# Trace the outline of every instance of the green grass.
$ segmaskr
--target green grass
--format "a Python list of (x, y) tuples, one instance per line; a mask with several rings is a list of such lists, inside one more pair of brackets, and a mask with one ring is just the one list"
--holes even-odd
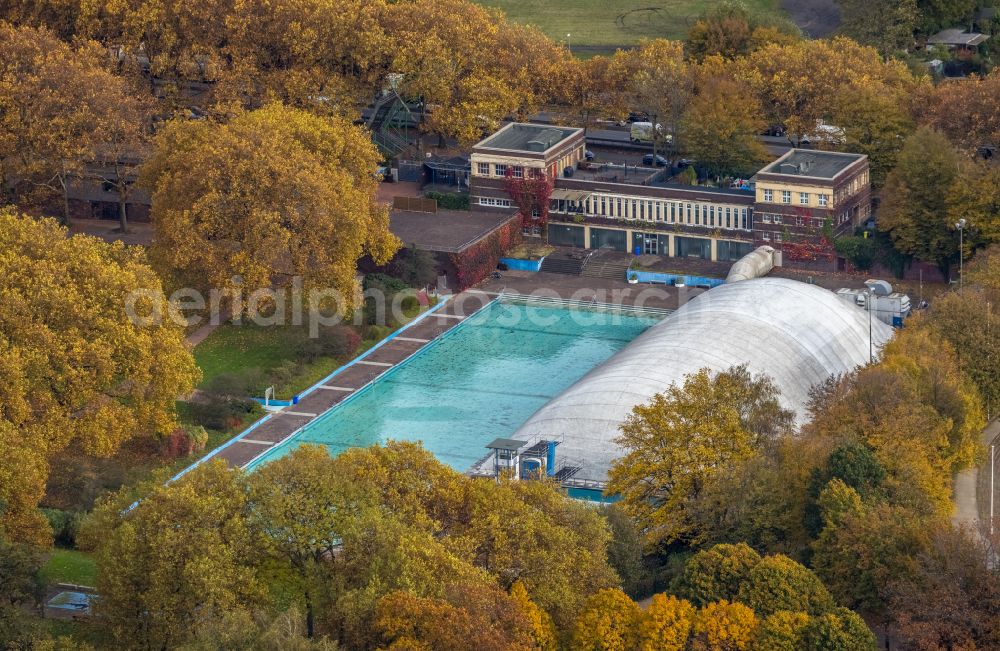
[(41, 570), (41, 577), (47, 584), (58, 583), (67, 583), (94, 587), (96, 581), (96, 564), (90, 555), (79, 551), (60, 548), (53, 548)]
[[(535, 25), (556, 42), (566, 42), (568, 34), (572, 34), (568, 42), (577, 55), (607, 54), (620, 46), (636, 45), (643, 38), (683, 39), (693, 21), (716, 2), (708, 0), (553, 0), (476, 0), (477, 4), (501, 9), (512, 21)], [(777, 0), (746, 0), (747, 9), (768, 13), (777, 12)]]

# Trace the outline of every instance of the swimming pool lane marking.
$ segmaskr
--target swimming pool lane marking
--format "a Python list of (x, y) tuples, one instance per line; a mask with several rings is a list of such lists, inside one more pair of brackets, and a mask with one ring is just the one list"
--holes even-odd
[[(322, 413), (320, 417), (326, 416), (335, 410), (343, 407), (371, 386), (377, 381), (382, 380), (399, 369), (409, 360), (416, 357), (453, 333), (464, 323), (497, 303), (500, 299), (494, 298), (463, 318), (463, 321), (448, 329), (418, 349), (402, 359), (382, 374), (372, 379), (357, 389), (342, 401), (332, 406)], [(340, 372), (353, 365), (382, 345), (425, 318), (433, 316), (433, 312), (429, 311), (422, 314), (408, 324), (377, 344), (361, 356), (335, 371), (308, 390), (309, 392), (322, 386)], [(284, 447), (315, 421), (309, 421), (296, 429), (280, 440), (273, 446), (261, 452), (240, 466), (244, 469), (250, 468), (259, 460)], [(432, 307), (432, 311), (443, 307), (455, 297), (451, 296)]]

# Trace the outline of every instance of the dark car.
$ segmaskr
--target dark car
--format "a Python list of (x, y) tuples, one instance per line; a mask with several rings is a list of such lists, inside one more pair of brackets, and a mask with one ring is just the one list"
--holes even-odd
[(588, 150), (585, 150), (584, 156), (586, 161), (593, 161), (595, 157), (595, 155), (592, 151)]
[(659, 167), (663, 167), (668, 165), (668, 161), (663, 157), (659, 155), (647, 154), (643, 156), (643, 165), (655, 165)]

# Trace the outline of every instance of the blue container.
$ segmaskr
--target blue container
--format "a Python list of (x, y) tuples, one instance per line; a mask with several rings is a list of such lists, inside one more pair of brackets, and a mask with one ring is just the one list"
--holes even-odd
[(521, 468), (521, 479), (541, 478), (541, 462), (536, 459), (526, 459), (522, 461)]

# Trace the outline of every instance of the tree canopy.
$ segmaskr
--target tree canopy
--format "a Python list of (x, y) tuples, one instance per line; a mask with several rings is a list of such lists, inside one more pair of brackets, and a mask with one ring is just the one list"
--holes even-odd
[(375, 171), (379, 156), (366, 134), (341, 117), (321, 117), (276, 104), (251, 112), (237, 113), (228, 123), (174, 120), (156, 137), (156, 151), (142, 168), (140, 182), (152, 190), (152, 216), (155, 232), (151, 256), (171, 285), (200, 288), (209, 287), (229, 289), (240, 283), (250, 291), (301, 276), (305, 287), (333, 288), (339, 292), (346, 307), (355, 307), (357, 260), (367, 253), (378, 263), (387, 263), (400, 244), (388, 228), (388, 210), (375, 199)]
[[(44, 493), (51, 458), (71, 444), (90, 454), (111, 455), (126, 441), (140, 435), (166, 435), (176, 427), (175, 400), (192, 390), (200, 374), (184, 344), (182, 328), (172, 319), (159, 280), (147, 264), (142, 250), (81, 235), (71, 237), (51, 219), (35, 219), (0, 209), (0, 292), (5, 297), (0, 306), (0, 364), (8, 385), (0, 417), (0, 441), (5, 452), (0, 461), (0, 522), (14, 541), (47, 541), (49, 526), (35, 508)], [(141, 321), (133, 321), (126, 310), (132, 302)]]

